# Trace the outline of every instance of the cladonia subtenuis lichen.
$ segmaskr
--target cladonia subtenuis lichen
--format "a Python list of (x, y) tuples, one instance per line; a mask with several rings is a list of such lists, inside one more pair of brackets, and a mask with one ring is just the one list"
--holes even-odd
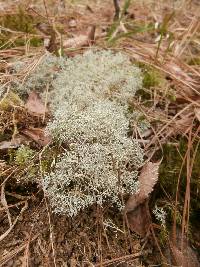
[[(133, 193), (138, 189), (137, 171), (143, 162), (143, 152), (137, 141), (128, 136), (128, 132), (134, 119), (135, 114), (130, 115), (128, 107), (128, 103), (129, 99), (134, 97), (135, 93), (142, 85), (142, 78), (140, 69), (132, 64), (127, 56), (122, 53), (114, 53), (110, 51), (92, 51), (90, 50), (82, 55), (78, 55), (72, 58), (59, 60), (51, 59), (46, 60), (53, 64), (59, 62), (60, 71), (56, 75), (51, 81), (51, 89), (48, 97), (51, 109), (53, 113), (53, 119), (48, 123), (47, 132), (51, 134), (56, 141), (66, 144), (66, 151), (62, 153), (50, 172), (44, 175), (42, 184), (46, 195), (49, 196), (50, 204), (55, 212), (74, 216), (81, 210), (95, 203), (101, 205), (105, 202), (108, 201), (121, 209), (123, 207), (121, 197), (125, 193)], [(45, 76), (49, 78), (47, 69), (42, 66), (38, 65), (36, 72), (32, 74), (31, 81), (26, 82), (26, 87), (30, 89), (30, 82), (32, 87), (35, 80), (38, 87), (45, 83)], [(44, 73), (44, 81), (42, 78), (42, 69)], [(36, 77), (38, 74), (39, 82)], [(46, 63), (40, 63), (46, 65)]]

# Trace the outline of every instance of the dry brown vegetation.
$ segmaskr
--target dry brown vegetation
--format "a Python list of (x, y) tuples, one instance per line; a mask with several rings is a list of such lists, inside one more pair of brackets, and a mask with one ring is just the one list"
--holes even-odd
[[(199, 228), (200, 200), (199, 194), (200, 186), (200, 150), (199, 145), (200, 117), (200, 4), (198, 0), (135, 1), (114, 1), (116, 5), (120, 2), (121, 9), (119, 14), (115, 14), (115, 8), (112, 0), (98, 1), (68, 1), (54, 0), (14, 1), (0, 1), (0, 84), (7, 89), (0, 101), (0, 169), (1, 173), (0, 238), (0, 266), (102, 266), (199, 266), (200, 238)], [(24, 82), (47, 50), (52, 53), (71, 57), (94, 46), (126, 52), (136, 64), (142, 68), (144, 75), (144, 89), (137, 93), (137, 97), (131, 105), (141, 111), (151, 126), (142, 137), (135, 126), (135, 134), (145, 151), (147, 164), (141, 169), (140, 179), (143, 186), (137, 196), (133, 196), (128, 199), (124, 215), (107, 205), (102, 208), (96, 206), (84, 211), (74, 219), (52, 214), (47, 198), (35, 182), (21, 183), (19, 178), (31, 172), (33, 166), (40, 166), (45, 147), (52, 151), (48, 157), (53, 158), (57, 152), (49, 137), (44, 136), (44, 129), (51, 112), (34, 91), (22, 99), (16, 94), (12, 93), (12, 82), (17, 79)], [(23, 144), (30, 147), (35, 153), (26, 166), (17, 164), (14, 159), (16, 149)], [(165, 227), (161, 226), (152, 212), (155, 204), (167, 210), (167, 219)], [(13, 63), (20, 60), (27, 61), (27, 68), (17, 73), (12, 72)], [(38, 172), (33, 175), (42, 175)]]

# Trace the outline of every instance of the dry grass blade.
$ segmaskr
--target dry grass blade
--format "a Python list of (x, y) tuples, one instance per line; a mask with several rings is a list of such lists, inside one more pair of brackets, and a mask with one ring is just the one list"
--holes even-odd
[(200, 126), (197, 129), (194, 135), (192, 133), (193, 129), (193, 125), (191, 125), (191, 129), (189, 133), (188, 144), (188, 148), (186, 154), (186, 168), (187, 180), (185, 194), (185, 198), (184, 202), (183, 213), (182, 218), (183, 216), (182, 223), (182, 241), (181, 248), (183, 249), (184, 242), (183, 237), (184, 239), (184, 234), (188, 235), (189, 231), (190, 208), (191, 196), (191, 186), (192, 172), (194, 164), (200, 142), (199, 139), (194, 150), (193, 156), (192, 154), (192, 149), (197, 138), (199, 136)]
[(54, 242), (53, 227), (51, 220), (50, 209), (47, 202), (46, 196), (43, 198), (45, 198), (45, 202), (48, 215), (49, 227), (50, 235), (50, 239), (51, 245), (53, 256), (54, 267), (56, 267), (57, 266), (56, 261), (56, 252)]
[(177, 136), (178, 134), (182, 134), (180, 135), (185, 136), (189, 131), (191, 127), (191, 123), (193, 120), (193, 112), (191, 115), (190, 113), (180, 119), (175, 120), (172, 124), (173, 125), (170, 125), (166, 131), (165, 136), (167, 138), (171, 137), (172, 136)]
[(186, 49), (188, 45), (189, 44), (196, 33), (198, 31), (200, 23), (199, 22), (199, 18), (198, 20), (195, 16), (191, 21), (191, 22), (188, 28), (186, 33), (184, 34), (182, 39), (180, 43), (175, 47), (175, 51), (174, 53), (175, 57), (180, 58)]
[(172, 118), (166, 122), (165, 123), (158, 132), (157, 131), (155, 137), (154, 135), (151, 141), (145, 148), (147, 151), (151, 146), (153, 144), (157, 142), (158, 138), (162, 138), (163, 140), (164, 141), (172, 135), (173, 136), (177, 135), (179, 133), (187, 132), (190, 127), (190, 123), (191, 119), (190, 113), (187, 113), (190, 115), (182, 118), (183, 119), (177, 119), (187, 112), (190, 112), (192, 105), (193, 104), (189, 104), (186, 106), (180, 111)]

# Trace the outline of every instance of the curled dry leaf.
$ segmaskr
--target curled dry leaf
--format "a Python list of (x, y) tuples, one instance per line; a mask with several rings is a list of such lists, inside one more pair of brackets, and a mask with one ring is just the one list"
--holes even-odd
[(42, 115), (44, 115), (46, 111), (46, 108), (39, 95), (39, 94), (34, 91), (32, 91), (29, 95), (26, 103), (25, 106), (27, 109), (29, 113), (39, 116)]
[(63, 42), (63, 46), (66, 48), (75, 48), (80, 47), (86, 45), (88, 45), (88, 36), (86, 35), (80, 35), (78, 36), (77, 36), (73, 38), (71, 38)]
[(139, 178), (140, 185), (138, 193), (135, 194), (130, 197), (127, 202), (124, 210), (127, 216), (129, 226), (131, 230), (135, 232), (141, 236), (145, 235), (148, 229), (151, 222), (151, 219), (148, 208), (148, 198), (150, 194), (153, 190), (153, 188), (156, 183), (158, 179), (158, 172), (160, 163), (161, 162), (157, 163), (147, 162), (143, 167), (140, 175)]
[(30, 129), (25, 129), (22, 131), (23, 133), (24, 134), (33, 140), (37, 143), (42, 146), (44, 146), (50, 143), (51, 141), (51, 137), (46, 135), (45, 132), (45, 130), (41, 128), (28, 128)]

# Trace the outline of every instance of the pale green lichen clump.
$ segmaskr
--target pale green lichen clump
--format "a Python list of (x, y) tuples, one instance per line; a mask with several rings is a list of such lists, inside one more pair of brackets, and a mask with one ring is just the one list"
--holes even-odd
[[(127, 135), (134, 120), (139, 115), (130, 114), (128, 103), (142, 85), (141, 70), (132, 64), (127, 56), (122, 53), (114, 53), (110, 51), (89, 51), (85, 53), (68, 59), (63, 58), (59, 59), (48, 54), (44, 56), (31, 75), (18, 89), (23, 94), (28, 92), (34, 88), (42, 94), (48, 82), (50, 86), (48, 96), (49, 103), (54, 119), (47, 125), (47, 131), (56, 142), (65, 144), (66, 151), (56, 160), (49, 172), (44, 175), (42, 182), (45, 194), (49, 197), (50, 203), (54, 212), (74, 216), (81, 210), (90, 206), (95, 203), (101, 205), (107, 201), (122, 210), (122, 195), (126, 193), (134, 193), (138, 187), (137, 175), (138, 169), (143, 164), (143, 152), (137, 141)], [(51, 71), (57, 67), (56, 73)]]
[(134, 118), (128, 114), (128, 100), (133, 97), (137, 89), (141, 87), (142, 81), (140, 70), (131, 63), (128, 57), (121, 53), (113, 53), (109, 51), (101, 51), (95, 52), (89, 51), (84, 54), (66, 60), (64, 69), (59, 73), (53, 83), (53, 89), (49, 94), (50, 104), (54, 114), (54, 120), (48, 124), (47, 131), (58, 141), (67, 144), (67, 149), (60, 157), (50, 173), (45, 175), (43, 182), (43, 187), (50, 201), (54, 212), (75, 216), (81, 210), (95, 203), (101, 205), (107, 201), (121, 209), (123, 205), (120, 197), (125, 193), (135, 193), (138, 187), (137, 171), (143, 162), (143, 152), (136, 140), (132, 140), (128, 135), (130, 124), (130, 119)]

